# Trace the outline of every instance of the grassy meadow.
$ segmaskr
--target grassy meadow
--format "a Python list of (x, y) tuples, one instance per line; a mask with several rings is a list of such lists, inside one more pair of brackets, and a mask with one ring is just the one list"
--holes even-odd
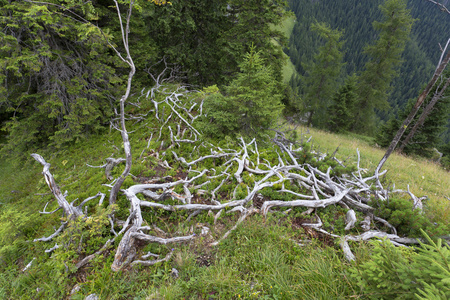
[[(407, 190), (408, 186), (413, 194), (419, 197), (428, 196), (428, 213), (435, 218), (443, 221), (450, 220), (450, 200), (446, 199), (450, 197), (450, 171), (443, 169), (438, 163), (419, 157), (410, 157), (397, 153), (393, 153), (382, 168), (388, 171), (385, 176), (386, 182), (391, 185), (395, 184), (395, 189)], [(336, 157), (341, 160), (353, 164), (357, 164), (357, 148), (360, 153), (360, 166), (366, 169), (368, 173), (372, 174), (385, 153), (385, 149), (377, 147), (375, 143), (368, 138), (355, 135), (329, 133), (324, 131), (311, 128), (299, 128), (299, 132), (307, 137), (312, 136), (313, 144), (323, 152), (333, 153), (339, 147)]]

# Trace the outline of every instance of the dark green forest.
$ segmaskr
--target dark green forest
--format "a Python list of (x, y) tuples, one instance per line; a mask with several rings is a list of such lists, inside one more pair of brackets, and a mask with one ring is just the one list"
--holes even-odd
[[(289, 6), (283, 1), (215, 1), (174, 1), (169, 5), (156, 5), (152, 2), (143, 2), (135, 12), (130, 31), (131, 54), (136, 65), (137, 72), (134, 78), (134, 87), (136, 91), (154, 83), (152, 76), (170, 66), (171, 79), (200, 88), (212, 85), (224, 87), (234, 79), (245, 55), (253, 45), (273, 71), (278, 93), (282, 95), (285, 115), (298, 114), (307, 124), (326, 129), (325, 115), (340, 115), (330, 110), (338, 87), (344, 84), (347, 76), (357, 75), (355, 106), (348, 111), (348, 121), (338, 131), (350, 131), (376, 136), (384, 123), (397, 118), (407, 109), (407, 103), (417, 96), (432, 74), (440, 55), (439, 45), (445, 44), (450, 17), (428, 1), (407, 1), (406, 13), (410, 24), (398, 53), (385, 63), (392, 69), (382, 71), (387, 77), (374, 88), (364, 91), (364, 87), (375, 84), (374, 67), (383, 65), (374, 58), (378, 46), (371, 50), (367, 48), (381, 36), (373, 22), (383, 22), (383, 12), (378, 8), (384, 1), (372, 1), (365, 3), (358, 1), (290, 1)], [(26, 2), (10, 2), (3, 0), (1, 11), (2, 16), (1, 81), (0, 108), (2, 139), (7, 140), (2, 153), (14, 151), (19, 155), (44, 145), (60, 148), (64, 143), (73, 143), (108, 126), (115, 100), (127, 75), (127, 68), (108, 44), (115, 45), (120, 32), (118, 20), (114, 16), (114, 7), (101, 1), (94, 5), (81, 4), (76, 1), (70, 4), (71, 13), (64, 13), (57, 4), (33, 6)], [(327, 38), (325, 34), (313, 29), (316, 23), (339, 32), (338, 48), (335, 57), (342, 57), (342, 65), (334, 70), (321, 70), (323, 76), (317, 73), (322, 67), (314, 61), (320, 59), (320, 52)], [(288, 15), (288, 6), (296, 18), (291, 36), (287, 39), (277, 27)], [(282, 82), (282, 69), (287, 60), (282, 52), (282, 46), (297, 70), (288, 85)], [(428, 146), (446, 150), (445, 144), (450, 140), (449, 123), (438, 126), (448, 129), (438, 131), (439, 140)], [(322, 96), (313, 91), (315, 82), (322, 91)], [(98, 29), (89, 28), (86, 22), (93, 22)], [(414, 152), (422, 156), (426, 151), (418, 150)], [(370, 69), (370, 60), (375, 62)], [(374, 98), (368, 97), (380, 93)]]
[[(372, 24), (383, 18), (379, 7), (384, 1), (371, 1), (367, 2), (355, 1), (300, 1), (289, 1), (290, 7), (297, 17), (289, 42), (289, 46), (285, 49), (296, 69), (298, 74), (291, 79), (290, 85), (300, 98), (308, 93), (308, 66), (314, 61), (314, 57), (323, 41), (313, 30), (313, 25), (317, 22), (326, 22), (331, 28), (342, 32), (342, 52), (344, 65), (338, 78), (338, 85), (343, 85), (346, 77), (353, 74), (362, 75), (369, 61), (370, 57), (366, 49), (376, 39), (379, 32)], [(421, 90), (429, 80), (435, 69), (441, 54), (441, 49), (448, 39), (447, 33), (450, 25), (450, 18), (447, 14), (438, 10), (433, 4), (426, 1), (407, 1), (408, 12), (414, 20), (398, 64), (394, 69), (393, 79), (388, 84), (386, 89), (387, 97), (387, 105), (375, 107), (376, 116), (372, 121), (378, 129), (366, 129), (361, 131), (379, 136), (377, 143), (385, 147), (388, 139), (393, 137), (395, 131), (393, 123), (399, 125), (408, 113), (408, 103), (414, 102)], [(446, 145), (450, 140), (450, 133), (448, 129), (450, 125), (449, 110), (448, 105), (442, 104), (440, 108), (435, 111), (435, 120), (440, 120), (431, 127), (422, 130), (436, 136), (425, 143), (420, 138), (414, 141), (415, 145), (409, 148), (408, 152), (427, 156), (426, 146), (438, 147), (442, 151), (446, 152)], [(352, 126), (346, 122), (342, 122), (347, 124), (342, 129), (341, 125), (337, 131), (347, 130), (354, 131), (363, 124)], [(361, 98), (368, 98), (361, 95), (356, 101), (357, 107), (361, 108)], [(324, 107), (329, 108), (331, 104), (330, 96), (328, 102)], [(326, 128), (326, 126), (319, 123), (319, 127)], [(331, 111), (330, 115), (336, 115), (335, 111)], [(301, 98), (300, 102), (308, 101)], [(370, 120), (367, 115), (364, 120)], [(374, 78), (369, 80), (374, 83)], [(389, 127), (389, 133), (385, 130)], [(390, 124), (385, 126), (386, 121)]]
[[(344, 75), (362, 71), (367, 58), (362, 49), (376, 37), (376, 32), (372, 26), (373, 21), (380, 19), (381, 13), (377, 7), (384, 1), (372, 1), (364, 2), (355, 0), (343, 1), (320, 1), (297, 0), (289, 2), (290, 7), (295, 14), (297, 18), (286, 52), (296, 67), (299, 74), (304, 74), (302, 63), (310, 61), (321, 42), (310, 28), (314, 22), (326, 22), (331, 28), (342, 30), (344, 43), (343, 48), (345, 66)], [(402, 57), (403, 63), (399, 71), (400, 75), (392, 85), (396, 87), (388, 100), (394, 111), (404, 107), (409, 99), (416, 97), (421, 87), (430, 77), (438, 61), (441, 52), (439, 46), (445, 43), (448, 38), (446, 34), (450, 25), (448, 15), (440, 12), (432, 4), (425, 1), (407, 1), (412, 17), (416, 20), (412, 28), (410, 37)]]
[[(70, 10), (64, 9), (57, 4), (33, 5), (28, 2), (13, 2), (2, 0), (0, 4), (1, 42), (0, 58), (1, 72), (0, 112), (2, 127), (9, 142), (2, 150), (23, 153), (44, 145), (58, 146), (76, 141), (107, 126), (111, 117), (112, 109), (128, 74), (126, 66), (107, 43), (114, 45), (121, 51), (119, 26), (113, 6), (106, 0), (91, 4), (75, 1), (67, 5)], [(156, 5), (152, 2), (143, 1), (135, 11), (130, 26), (131, 30), (129, 40), (137, 71), (134, 82), (135, 92), (154, 83), (152, 77), (170, 65), (171, 72), (166, 75), (178, 81), (201, 88), (212, 84), (223, 85), (230, 82), (239, 70), (238, 66), (252, 45), (261, 52), (263, 57), (274, 71), (275, 80), (281, 81), (281, 69), (284, 58), (280, 47), (287, 38), (272, 25), (280, 23), (286, 13), (285, 1), (175, 1), (169, 5)], [(88, 26), (88, 21), (95, 25), (96, 29)], [(280, 81), (277, 89), (283, 90)]]

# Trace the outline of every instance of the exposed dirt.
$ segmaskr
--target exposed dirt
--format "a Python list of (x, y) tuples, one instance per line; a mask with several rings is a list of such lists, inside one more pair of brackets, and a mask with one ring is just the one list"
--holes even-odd
[(258, 209), (260, 209), (266, 200), (267, 201), (271, 199), (267, 197), (262, 195), (263, 194), (257, 193), (253, 199), (253, 205)]
[(212, 264), (214, 260), (214, 256), (210, 253), (203, 253), (196, 257), (196, 261), (197, 265), (202, 266), (208, 267)]
[(303, 229), (303, 232), (311, 239), (315, 239), (319, 241), (324, 245), (326, 246), (333, 247), (335, 246), (334, 238), (326, 234), (317, 231), (308, 226), (304, 226), (303, 224), (313, 224), (317, 222), (317, 220), (315, 217), (307, 218), (297, 217), (292, 220), (292, 228), (295, 229)]

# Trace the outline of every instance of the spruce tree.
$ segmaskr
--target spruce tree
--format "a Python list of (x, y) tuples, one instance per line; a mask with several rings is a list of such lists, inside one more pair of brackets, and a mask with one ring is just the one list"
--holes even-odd
[(406, 7), (406, 0), (387, 0), (379, 7), (383, 15), (383, 19), (381, 22), (375, 21), (372, 26), (379, 31), (379, 38), (374, 44), (366, 47), (365, 52), (369, 57), (369, 61), (365, 64), (365, 69), (361, 75), (360, 80), (358, 94), (359, 99), (358, 110), (352, 129), (358, 132), (373, 133), (376, 119), (375, 110), (386, 110), (389, 108), (388, 97), (391, 90), (390, 84), (397, 74), (397, 70), (401, 63), (401, 55), (403, 51), (414, 21)]
[(339, 88), (339, 91), (334, 95), (332, 103), (328, 110), (328, 129), (333, 132), (343, 132), (349, 130), (353, 120), (355, 113), (355, 106), (357, 98), (356, 89), (356, 83), (357, 79), (356, 74), (352, 76), (348, 77), (345, 84)]
[(304, 77), (305, 92), (301, 106), (301, 110), (307, 115), (307, 126), (312, 125), (322, 127), (326, 124), (326, 111), (329, 104), (338, 84), (338, 77), (341, 73), (342, 65), (343, 67), (342, 59), (343, 55), (340, 50), (343, 43), (340, 39), (342, 35), (341, 31), (331, 29), (326, 23), (316, 23), (312, 25), (312, 30), (316, 31), (321, 38), (325, 40), (325, 44), (319, 48), (318, 52), (314, 57), (314, 62), (304, 67), (307, 71)]
[(111, 100), (116, 94), (121, 79), (116, 75), (113, 66), (115, 58), (110, 56), (106, 41), (98, 29), (85, 20), (98, 20), (98, 15), (93, 3), (76, 0), (62, 5), (59, 0), (43, 3), (0, 1), (0, 25), (3, 29), (0, 33), (0, 95), (0, 111), (7, 119), (1, 126), (8, 134), (8, 144), (1, 151), (13, 151), (21, 156), (35, 147), (50, 143), (57, 146), (67, 142), (76, 141), (95, 131), (101, 130), (102, 124), (106, 124), (111, 116)]
[(251, 47), (250, 51), (245, 57), (243, 62), (240, 66), (241, 71), (229, 86), (225, 87), (224, 95), (216, 93), (205, 99), (204, 107), (207, 118), (203, 125), (203, 129), (206, 134), (222, 137), (228, 135), (234, 135), (238, 133), (253, 136), (260, 136), (276, 122), (282, 111), (283, 107), (281, 103), (281, 94), (277, 94), (276, 82), (274, 79), (272, 68), (264, 65), (264, 61), (254, 47)]

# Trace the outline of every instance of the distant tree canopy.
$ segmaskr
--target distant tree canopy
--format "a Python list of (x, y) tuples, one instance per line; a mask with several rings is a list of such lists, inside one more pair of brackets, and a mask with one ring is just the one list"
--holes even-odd
[[(362, 72), (369, 57), (363, 50), (368, 45), (374, 42), (378, 34), (371, 24), (382, 19), (382, 13), (377, 7), (385, 2), (384, 0), (363, 1), (355, 0), (338, 1), (330, 0), (313, 1), (305, 0), (289, 0), (290, 7), (297, 17), (292, 34), (289, 41), (289, 47), (285, 50), (296, 68), (297, 72), (301, 75), (305, 74), (305, 63), (311, 62), (320, 44), (320, 40), (314, 32), (309, 28), (312, 22), (325, 22), (333, 29), (345, 30), (342, 38), (345, 42), (342, 49), (344, 56), (343, 60), (346, 64), (344, 68), (346, 75)], [(450, 25), (450, 19), (447, 13), (441, 13), (435, 5), (426, 1), (408, 0), (407, 5), (412, 17), (417, 20), (411, 30), (410, 38), (406, 43), (405, 50), (402, 55), (403, 62), (398, 70), (399, 76), (393, 79), (390, 86), (395, 86), (388, 98), (391, 109), (387, 112), (377, 111), (377, 115), (384, 120), (389, 119), (390, 115), (397, 115), (400, 110), (404, 109), (409, 99), (417, 96), (422, 85), (428, 81), (440, 56), (439, 43), (444, 44), (448, 38), (446, 34)], [(291, 87), (300, 94), (304, 93), (301, 78), (296, 76), (290, 83)]]
[(343, 55), (341, 51), (343, 43), (341, 40), (342, 34), (339, 30), (334, 30), (324, 23), (313, 23), (311, 26), (312, 30), (320, 36), (324, 43), (319, 49), (312, 62), (304, 66), (306, 72), (302, 79), (305, 85), (301, 111), (307, 114), (307, 126), (312, 125), (322, 127), (326, 122), (326, 115), (327, 109), (331, 102), (331, 99), (339, 84), (339, 75), (341, 75), (343, 65), (342, 60)]
[[(120, 49), (120, 43), (115, 40), (121, 36), (114, 8), (105, 2), (94, 2), (49, 0), (44, 6), (41, 2), (0, 0), (0, 105), (1, 127), (7, 132), (8, 144), (2, 151), (25, 152), (43, 144), (60, 145), (67, 142), (72, 142), (104, 127), (109, 121), (128, 69), (117, 57), (108, 42)], [(207, 1), (193, 0), (168, 2), (169, 1), (140, 1), (134, 11), (130, 26), (131, 53), (138, 71), (135, 77), (135, 90), (154, 84), (149, 74), (161, 71), (156, 63), (165, 57), (166, 61), (177, 66), (179, 80), (196, 85), (227, 84), (233, 79), (251, 44), (265, 51), (260, 54), (274, 70), (276, 80), (281, 79), (281, 70), (284, 59), (281, 46), (285, 38), (275, 25), (279, 24), (286, 14), (286, 4), (284, 0), (269, 1), (217, 0)]]
[(375, 21), (373, 24), (379, 35), (378, 39), (373, 43), (365, 47), (364, 52), (368, 55), (369, 59), (365, 65), (363, 71), (360, 76), (358, 90), (358, 108), (352, 128), (353, 131), (372, 133), (375, 131), (375, 109), (385, 111), (389, 108), (388, 98), (391, 91), (391, 84), (393, 80), (398, 74), (398, 69), (402, 61), (401, 56), (403, 52), (414, 21), (406, 7), (406, 0), (386, 0), (384, 4), (379, 7), (383, 16), (381, 21)]

